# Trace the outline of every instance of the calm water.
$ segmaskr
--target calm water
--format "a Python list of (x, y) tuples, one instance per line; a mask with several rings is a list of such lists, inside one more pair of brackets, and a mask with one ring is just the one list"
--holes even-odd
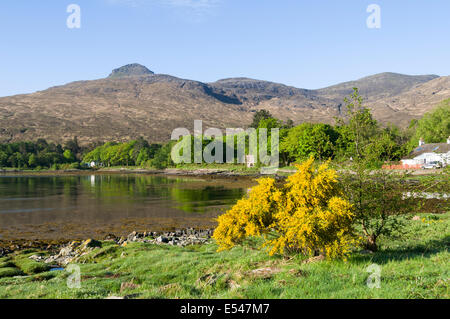
[(102, 237), (109, 233), (124, 235), (133, 230), (162, 230), (191, 227), (210, 227), (214, 225), (214, 219), (232, 205), (247, 192), (248, 188), (254, 185), (253, 180), (241, 179), (186, 178), (178, 177), (135, 175), (117, 175), (39, 176), (0, 176), (0, 239), (71, 239), (91, 237)]

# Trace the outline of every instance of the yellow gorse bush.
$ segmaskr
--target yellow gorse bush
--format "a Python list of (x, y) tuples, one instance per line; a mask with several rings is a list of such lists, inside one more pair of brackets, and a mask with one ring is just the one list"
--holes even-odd
[(274, 178), (263, 178), (258, 180), (258, 185), (252, 188), (248, 196), (238, 201), (236, 205), (218, 218), (218, 226), (215, 231), (213, 237), (219, 245), (219, 251), (229, 249), (242, 242), (247, 237), (263, 236), (265, 238), (264, 247), (268, 248), (271, 255), (288, 251), (298, 251), (309, 255), (317, 253), (323, 254), (330, 258), (345, 257), (349, 250), (356, 242), (352, 226), (354, 216), (351, 205), (345, 198), (339, 184), (337, 172), (329, 167), (327, 162), (315, 169), (313, 157), (307, 161), (297, 166), (297, 172), (288, 178), (284, 185), (278, 187)]

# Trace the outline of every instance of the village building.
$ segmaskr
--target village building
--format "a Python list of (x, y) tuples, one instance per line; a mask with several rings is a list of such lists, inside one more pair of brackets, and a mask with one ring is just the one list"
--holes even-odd
[(246, 163), (248, 168), (255, 167), (256, 163), (255, 156), (253, 155), (246, 155)]
[(90, 168), (94, 168), (102, 166), (104, 166), (100, 163), (95, 161), (91, 161), (91, 162), (81, 164), (84, 165), (86, 167)]
[(436, 143), (426, 144), (422, 138), (419, 142), (419, 146), (412, 151), (407, 158), (401, 160), (402, 164), (400, 168), (405, 169), (419, 169), (428, 164), (435, 164), (441, 167), (444, 167), (450, 164), (450, 136), (447, 140), (447, 143)]

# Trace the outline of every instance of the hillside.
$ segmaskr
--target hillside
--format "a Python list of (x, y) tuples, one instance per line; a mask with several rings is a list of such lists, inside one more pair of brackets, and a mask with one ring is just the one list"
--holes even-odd
[(337, 102), (341, 101), (343, 96), (348, 96), (352, 91), (354, 87), (357, 87), (362, 95), (366, 97), (369, 101), (373, 101), (385, 98), (393, 97), (403, 93), (429, 81), (430, 81), (440, 77), (436, 75), (423, 75), (415, 76), (392, 73), (382, 73), (367, 77), (354, 81), (346, 82), (322, 89), (318, 90), (317, 91), (320, 96), (329, 98)]
[(168, 140), (173, 129), (179, 127), (192, 128), (194, 119), (204, 120), (204, 127), (246, 127), (251, 121), (253, 113), (259, 109), (266, 109), (281, 119), (292, 119), (296, 123), (307, 121), (333, 123), (342, 106), (344, 97), (356, 86), (360, 88), (362, 94), (378, 119), (385, 123), (389, 122), (404, 125), (412, 118), (419, 117), (440, 101), (450, 96), (450, 78), (433, 76), (410, 76), (391, 73), (385, 73), (318, 90), (306, 90), (271, 82), (242, 78), (223, 79), (213, 83), (205, 83), (154, 73), (145, 67), (137, 64), (131, 64), (112, 71), (109, 77), (97, 80), (75, 82), (30, 94), (0, 98), (0, 142), (43, 138), (57, 142), (63, 142), (76, 136), (82, 143), (112, 140), (123, 141), (142, 136), (153, 142), (160, 142)]
[[(374, 110), (374, 114), (380, 121), (385, 122), (391, 121), (403, 126), (405, 126), (409, 123), (411, 119), (419, 118), (432, 109), (443, 100), (450, 98), (450, 76), (445, 77), (440, 77), (432, 80), (408, 90), (396, 96), (384, 98), (374, 101), (371, 105)], [(390, 111), (383, 111), (387, 109)]]

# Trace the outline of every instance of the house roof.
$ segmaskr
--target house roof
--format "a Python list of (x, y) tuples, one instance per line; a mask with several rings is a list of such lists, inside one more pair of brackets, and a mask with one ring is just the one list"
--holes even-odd
[(434, 153), (439, 154), (446, 153), (450, 152), (450, 144), (444, 143), (434, 143), (430, 144), (425, 144), (416, 148), (408, 155), (407, 159), (411, 159), (421, 155), (425, 153)]

